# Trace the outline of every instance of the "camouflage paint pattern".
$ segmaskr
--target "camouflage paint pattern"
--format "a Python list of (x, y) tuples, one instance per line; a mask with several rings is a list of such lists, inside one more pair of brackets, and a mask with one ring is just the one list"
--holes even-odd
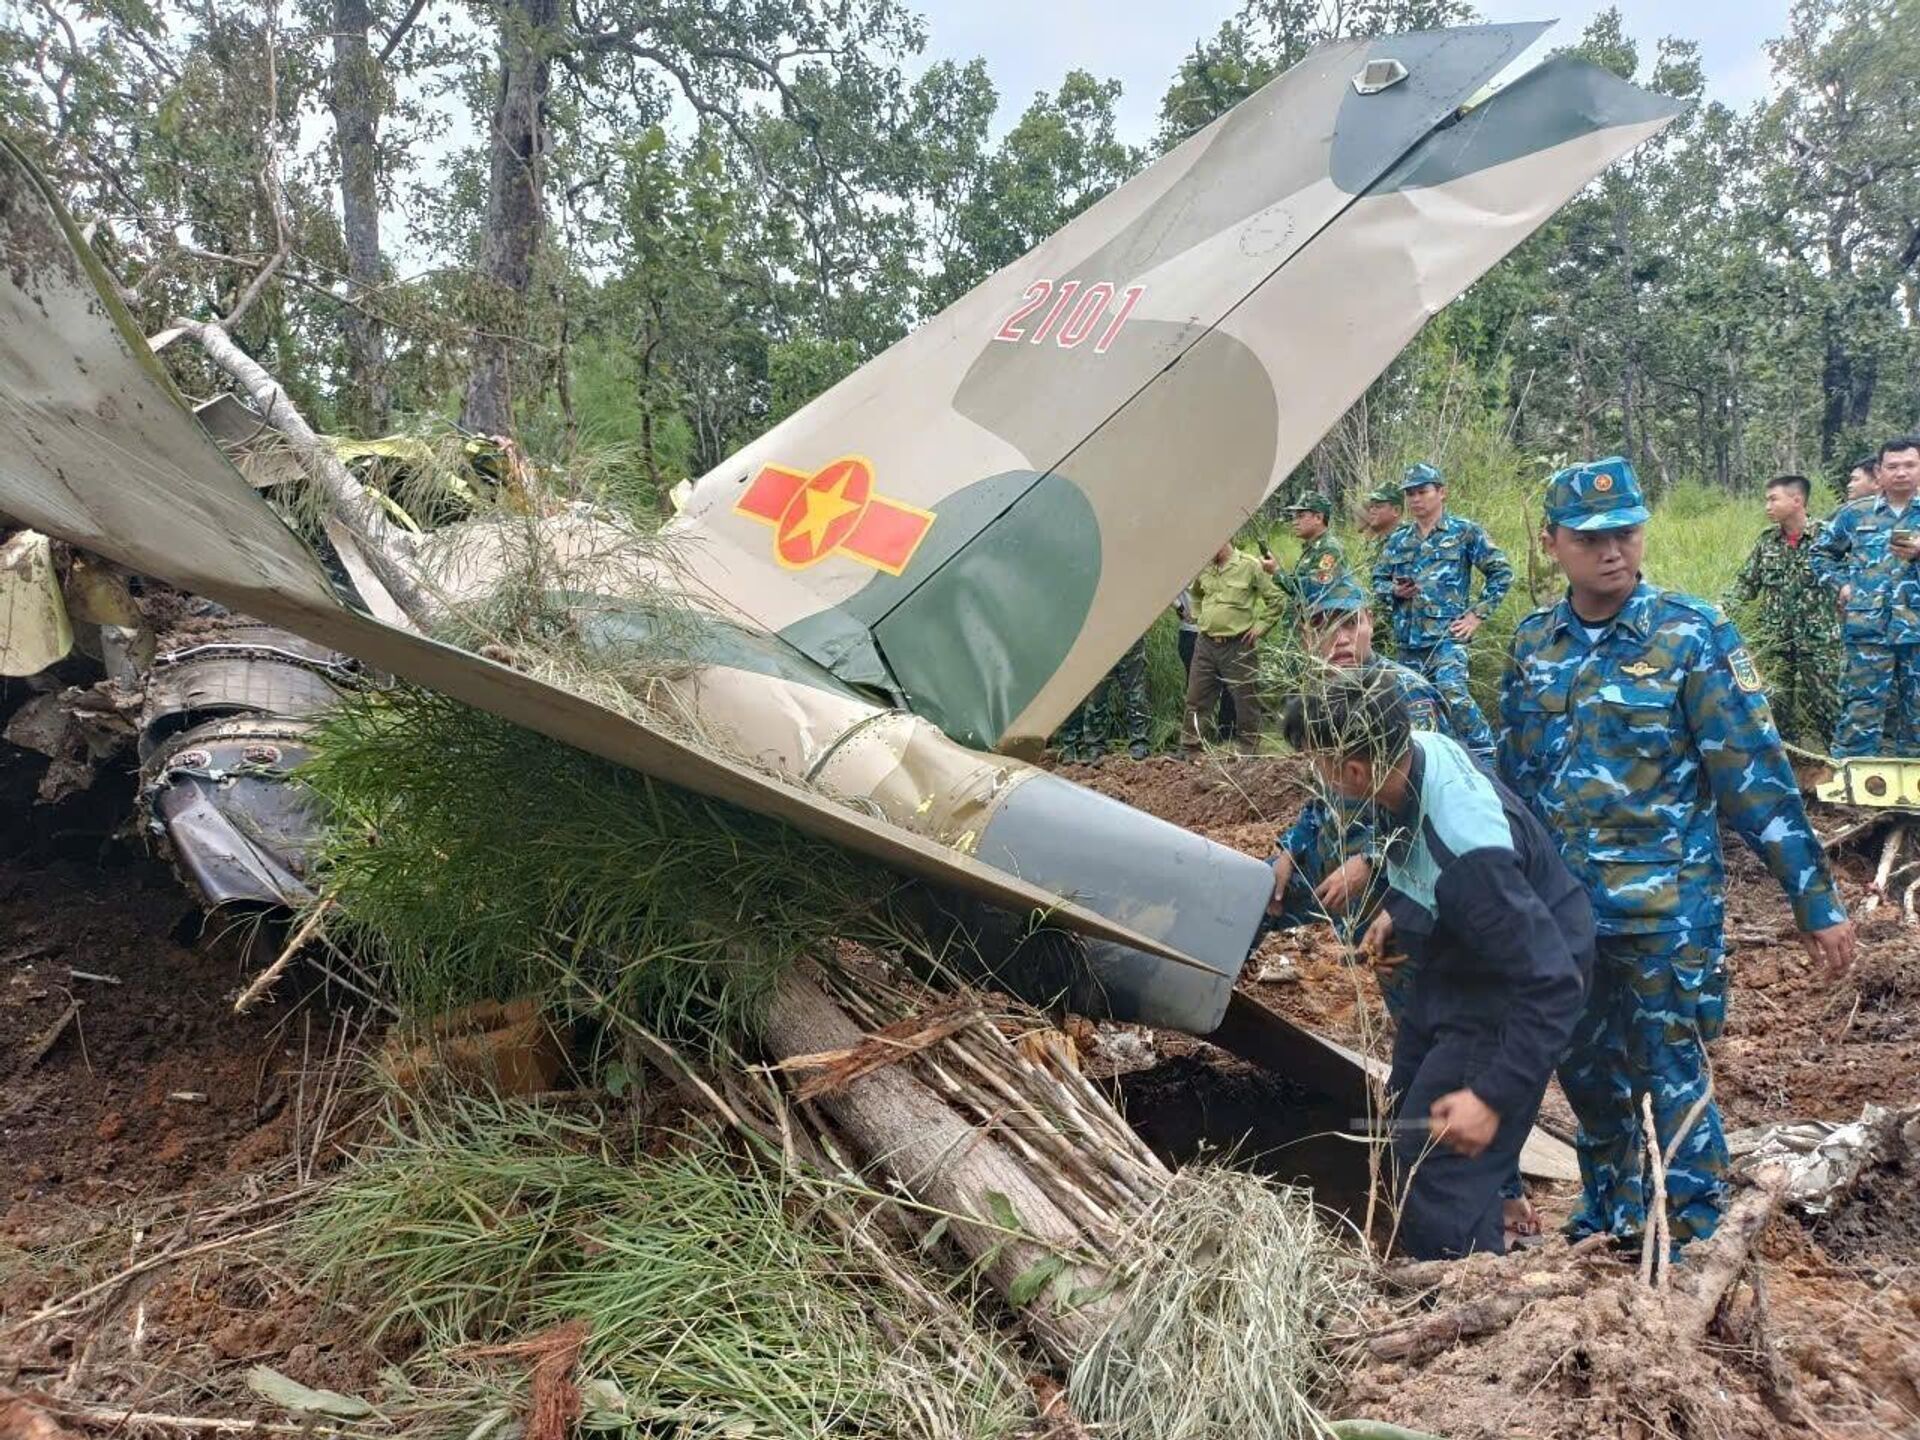
[(1775, 722), (1785, 739), (1822, 751), (1832, 740), (1837, 713), (1841, 652), (1840, 626), (1833, 592), (1815, 570), (1811, 556), (1826, 534), (1826, 522), (1809, 518), (1797, 544), (1789, 545), (1779, 525), (1770, 526), (1758, 537), (1731, 589), (1734, 600), (1752, 609), (1742, 628), (1752, 643), (1760, 672), (1766, 681)]
[(1920, 529), (1920, 503), (1912, 502), (1897, 512), (1883, 494), (1848, 503), (1833, 515), (1811, 559), (1817, 575), (1836, 592), (1848, 588), (1842, 630), (1846, 655), (1832, 752), (1837, 759), (1908, 753), (1914, 746), (1913, 717), (1920, 713), (1920, 566), (1891, 550), (1893, 533)]
[[(960, 819), (981, 805), (1003, 812), (1033, 787), (1018, 764), (960, 750), (1037, 746), (1149, 624), (1169, 595), (1275, 486), (1425, 321), (1611, 161), (1666, 125), (1679, 108), (1576, 61), (1554, 60), (1457, 115), (1539, 32), (1539, 26), (1491, 26), (1326, 46), (695, 485), (660, 572), (734, 628), (777, 636), (795, 652), (790, 666), (696, 664), (662, 696), (660, 714), (633, 715), (374, 618), (343, 594), (192, 421), (53, 194), (10, 146), (0, 160), (0, 406), (0, 509), (63, 538), (619, 762), (775, 816), (916, 875), (1013, 908), (1044, 908), (1081, 932), (1210, 973), (1172, 945), (1062, 900), (1018, 857), (983, 867), (953, 837), (986, 833)], [(821, 791), (837, 751), (871, 729), (908, 735), (881, 748), (905, 774), (863, 772), (860, 784), (896, 785), (901, 804)], [(1137, 914), (1171, 935), (1235, 888), (1236, 855), (1202, 855), (1210, 883)], [(1374, 58), (1405, 63), (1408, 79), (1376, 95), (1359, 95), (1351, 80)], [(1241, 896), (1229, 908), (1250, 936), (1260, 909)], [(920, 718), (917, 727), (886, 719), (889, 705)]]
[[(1726, 973), (1719, 931), (1677, 930), (1608, 936), (1599, 942), (1591, 993), (1557, 1077), (1579, 1123), (1576, 1145), (1583, 1191), (1566, 1228), (1573, 1239), (1600, 1232), (1635, 1238), (1644, 1234), (1648, 1193), (1638, 1094), (1651, 1096), (1657, 1139), (1671, 1155), (1666, 1167), (1667, 1216), (1673, 1248), (1713, 1233), (1725, 1202), (1728, 1154), (1718, 1109), (1709, 1099), (1711, 1085), (1705, 1045), (1720, 1035), (1724, 1024)], [(1683, 1124), (1690, 1126), (1675, 1150), (1672, 1145)]]
[(1589, 642), (1566, 599), (1529, 615), (1517, 628), (1502, 686), (1499, 774), (1556, 833), (1569, 867), (1593, 897), (1597, 929), (1602, 936), (1687, 930), (1716, 931), (1723, 921), (1725, 873), (1717, 826), (1723, 817), (1760, 857), (1787, 894), (1801, 929), (1822, 929), (1844, 918), (1825, 859), (1775, 729), (1757, 671), (1733, 625), (1709, 603), (1642, 582), (1598, 642)]

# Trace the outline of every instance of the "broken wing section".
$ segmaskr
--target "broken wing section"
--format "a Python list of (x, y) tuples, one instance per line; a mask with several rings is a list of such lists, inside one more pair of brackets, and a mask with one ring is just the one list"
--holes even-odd
[(616, 763), (775, 818), (919, 879), (1015, 911), (1044, 910), (1064, 928), (1190, 967), (1203, 968), (1176, 948), (1061, 899), (1051, 891), (697, 748), (551, 684), (351, 611), (340, 602), (316, 560), (240, 477), (189, 414), (116, 297), (111, 280), (20, 151), (0, 139), (0, 511), (67, 541)]
[[(1282, 482), (1430, 318), (1536, 229), (1609, 164), (1662, 130), (1682, 108), (1581, 60), (1551, 59), (1429, 137), (1060, 464), (1059, 469), (877, 626), (878, 642), (920, 710), (948, 730), (1009, 750), (1041, 744), (1218, 545)], [(991, 608), (1038, 608), (1037, 579), (1009, 574), (1020, 549), (1058, 520), (1058, 495), (1079, 495), (1100, 537), (1102, 562), (1066, 657), (1036, 692), (994, 687), (996, 650), (973, 637), (991, 633), (1006, 650), (1033, 643)]]

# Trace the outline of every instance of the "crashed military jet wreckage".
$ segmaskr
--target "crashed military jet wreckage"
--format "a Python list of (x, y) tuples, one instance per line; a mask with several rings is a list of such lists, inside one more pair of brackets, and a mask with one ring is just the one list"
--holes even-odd
[[(983, 907), (1047, 916), (1085, 943), (1082, 1009), (1228, 1039), (1231, 990), (1271, 890), (1266, 866), (1024, 763), (1219, 542), (1244, 521), (1426, 321), (1611, 162), (1661, 130), (1679, 108), (1578, 59), (1552, 58), (1497, 90), (1487, 88), (1546, 28), (1527, 23), (1328, 44), (695, 484), (682, 515), (665, 529), (654, 583), (688, 599), (701, 620), (687, 665), (649, 690), (650, 712), (624, 713), (410, 627), (364, 565), (344, 587), (246, 483), (183, 404), (58, 199), (13, 146), (0, 144), (0, 513), (304, 638), (655, 777), (777, 817)], [(618, 591), (574, 597), (616, 635), (621, 608), (638, 609), (631, 574)], [(1352, 1058), (1296, 1035), (1299, 1063), (1337, 1078)], [(441, 595), (463, 588), (458, 555), (414, 572)], [(375, 558), (379, 538), (348, 517), (349, 541)]]

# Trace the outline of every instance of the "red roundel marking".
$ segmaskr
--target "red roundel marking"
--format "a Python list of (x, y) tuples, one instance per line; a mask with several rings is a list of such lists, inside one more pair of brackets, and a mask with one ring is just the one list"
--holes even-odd
[(872, 475), (865, 462), (851, 457), (833, 462), (812, 476), (791, 498), (776, 528), (776, 546), (780, 557), (788, 566), (806, 566), (836, 550), (854, 531), (871, 495)]
[(874, 491), (871, 465), (860, 456), (845, 456), (811, 473), (774, 464), (765, 465), (735, 503), (734, 512), (772, 526), (776, 560), (789, 570), (805, 568), (837, 554), (895, 575), (902, 574), (935, 519), (933, 513)]

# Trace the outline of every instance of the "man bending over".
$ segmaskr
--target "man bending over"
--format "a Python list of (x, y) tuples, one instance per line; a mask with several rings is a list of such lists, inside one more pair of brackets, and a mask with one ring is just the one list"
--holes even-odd
[(1548, 1080), (1566, 1048), (1581, 1009), (1594, 951), (1592, 908), (1539, 821), (1455, 742), (1438, 733), (1415, 733), (1397, 683), (1378, 674), (1340, 676), (1289, 703), (1282, 728), (1289, 745), (1310, 757), (1326, 791), (1350, 803), (1372, 802), (1388, 893), (1364, 944), (1378, 955), (1397, 945), (1414, 964), (1413, 980), (1395, 1036), (1389, 1090), (1399, 1114), (1393, 1146), (1403, 1205), (1399, 1234), (1402, 1247), (1415, 1258), (1449, 1258), (1503, 1247), (1502, 1185), (1513, 1174)]

